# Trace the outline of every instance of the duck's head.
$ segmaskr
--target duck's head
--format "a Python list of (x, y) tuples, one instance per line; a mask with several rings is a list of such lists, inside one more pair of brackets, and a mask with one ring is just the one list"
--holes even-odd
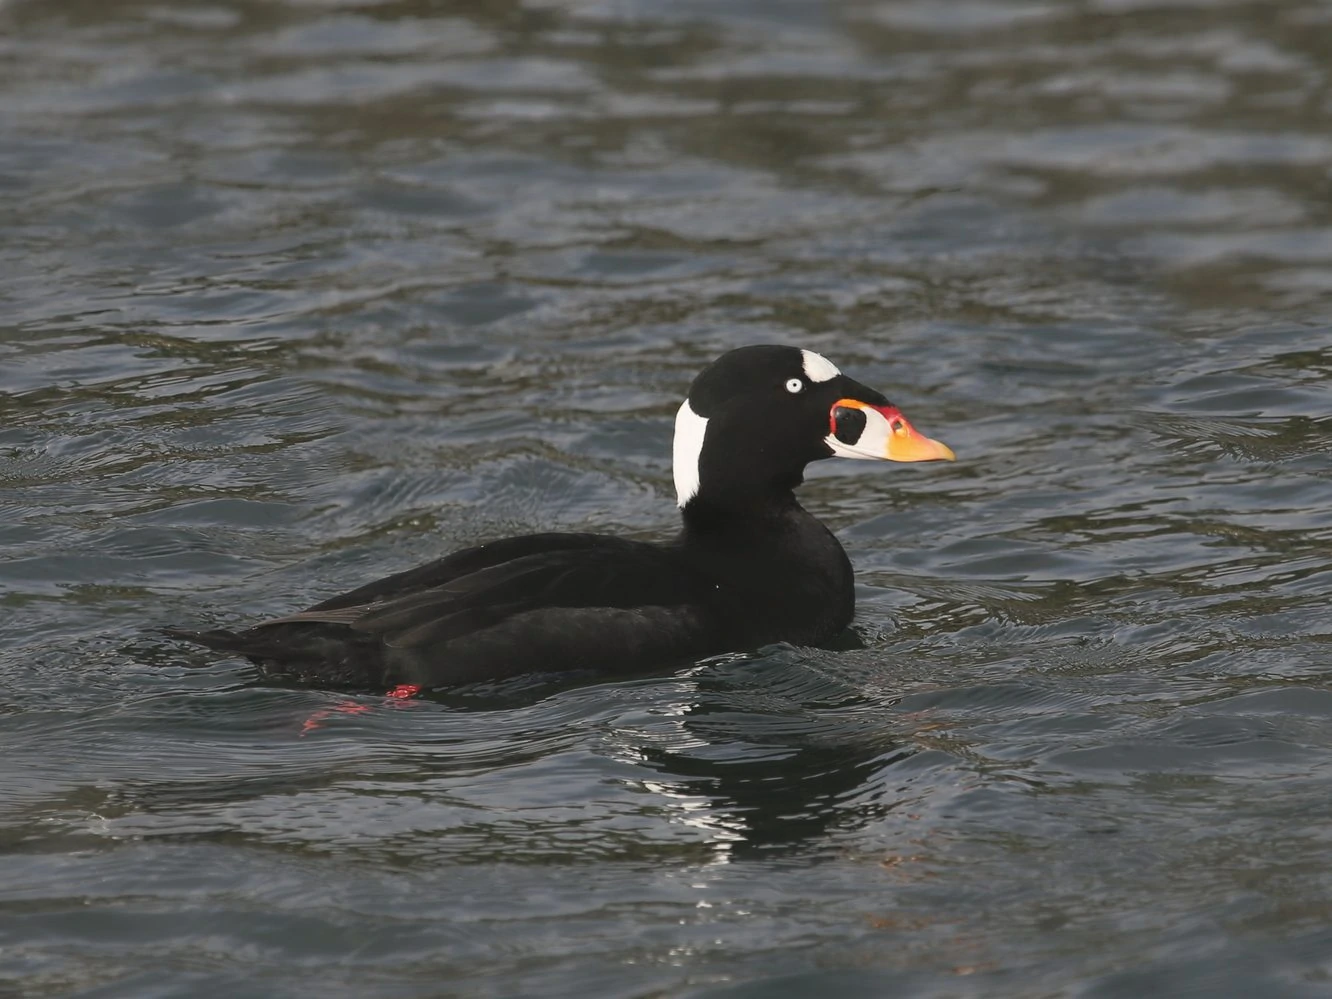
[(673, 462), (679, 507), (686, 509), (697, 500), (713, 505), (741, 508), (790, 491), (802, 481), (806, 464), (831, 457), (912, 462), (955, 459), (952, 449), (917, 432), (900, 411), (880, 393), (845, 376), (831, 361), (816, 352), (793, 347), (765, 345), (738, 348), (723, 355), (697, 375), (676, 417)]

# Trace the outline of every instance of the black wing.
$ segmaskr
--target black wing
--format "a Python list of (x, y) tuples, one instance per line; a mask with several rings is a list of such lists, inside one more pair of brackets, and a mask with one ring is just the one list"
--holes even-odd
[(293, 651), (306, 642), (319, 658), (327, 658), (330, 641), (345, 649), (343, 659), (385, 682), (439, 686), (541, 671), (637, 669), (712, 653), (717, 630), (705, 607), (712, 584), (681, 562), (677, 552), (660, 546), (595, 535), (542, 535), (506, 540), (459, 552), (432, 564), (373, 583), (297, 614), (264, 623), (238, 636), (252, 643), (246, 653), (260, 659), (293, 660)]
[(437, 587), (480, 570), (531, 555), (560, 551), (634, 549), (644, 546), (640, 543), (610, 536), (587, 533), (545, 533), (503, 539), (460, 550), (426, 565), (394, 574), (319, 603), (310, 608), (311, 612), (366, 605)]

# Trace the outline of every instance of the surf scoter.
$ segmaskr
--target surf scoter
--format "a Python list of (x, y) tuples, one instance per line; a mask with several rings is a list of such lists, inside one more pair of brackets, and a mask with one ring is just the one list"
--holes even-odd
[(919, 433), (883, 395), (849, 378), (820, 353), (787, 346), (752, 346), (731, 350), (698, 374), (676, 416), (673, 455), (674, 477), (683, 526), (673, 541), (650, 543), (588, 533), (548, 533), (503, 539), (453, 553), (430, 564), (386, 577), (302, 611), (235, 632), (168, 630), (175, 637), (248, 657), (266, 671), (319, 685), (363, 689), (441, 687), (543, 671), (635, 672), (783, 641), (803, 645), (825, 644), (849, 625), (854, 613), (853, 570), (840, 543), (793, 495), (809, 462), (830, 457), (902, 461), (953, 460), (950, 448)]

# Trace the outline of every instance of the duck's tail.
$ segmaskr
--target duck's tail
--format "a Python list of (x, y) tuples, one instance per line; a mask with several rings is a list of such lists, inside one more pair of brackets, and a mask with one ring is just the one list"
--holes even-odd
[(195, 630), (176, 628), (162, 628), (161, 633), (173, 639), (194, 643), (216, 651), (249, 659), (266, 675), (286, 677), (302, 683), (334, 688), (381, 690), (390, 684), (378, 648), (368, 641), (348, 640), (346, 628), (332, 630), (321, 626), (280, 624), (236, 632), (225, 629)]
[(190, 642), (221, 651), (245, 653), (248, 644), (244, 637), (235, 632), (224, 629), (217, 629), (202, 631), (174, 628), (161, 628), (160, 632), (169, 637)]

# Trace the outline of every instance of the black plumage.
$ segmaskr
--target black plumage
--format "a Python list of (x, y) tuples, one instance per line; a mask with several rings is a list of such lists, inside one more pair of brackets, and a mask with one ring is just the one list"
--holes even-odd
[(840, 374), (825, 358), (797, 348), (764, 346), (732, 350), (698, 375), (676, 420), (675, 471), (683, 522), (679, 535), (661, 544), (592, 534), (550, 533), (497, 540), (379, 580), (296, 613), (235, 632), (168, 630), (170, 635), (251, 658), (266, 671), (326, 686), (377, 689), (403, 684), (438, 687), (540, 672), (583, 670), (613, 673), (676, 665), (714, 654), (775, 643), (818, 644), (829, 641), (849, 624), (855, 611), (852, 566), (835, 536), (797, 503), (793, 493), (808, 462), (833, 455), (917, 461), (952, 457), (951, 450), (916, 433), (882, 395)]

